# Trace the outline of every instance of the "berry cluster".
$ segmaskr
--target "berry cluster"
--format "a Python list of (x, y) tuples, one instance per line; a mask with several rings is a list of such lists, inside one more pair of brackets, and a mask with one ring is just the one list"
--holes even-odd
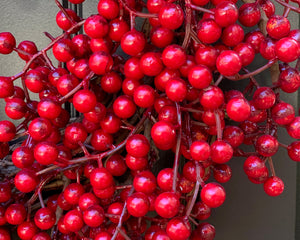
[[(40, 51), (32, 41), (23, 41), (18, 44), (10, 32), (0, 32), (0, 54), (16, 53), (26, 62), (23, 70), (12, 77), (0, 76), (0, 97), (6, 101), (5, 112), (12, 121), (0, 120), (0, 159), (14, 163), (14, 171), (8, 175), (1, 175), (0, 192), (0, 239), (6, 240), (11, 239), (9, 230), (16, 228), (19, 238), (23, 240), (73, 239), (118, 240), (126, 239), (167, 240), (212, 240), (215, 236), (215, 227), (206, 222), (213, 208), (221, 206), (225, 202), (226, 192), (221, 184), (230, 181), (232, 171), (228, 163), (234, 156), (245, 157), (244, 171), (251, 182), (263, 185), (264, 191), (271, 196), (278, 196), (284, 191), (284, 183), (275, 173), (272, 158), (281, 146), (285, 148), (292, 161), (300, 162), (300, 116), (296, 117), (294, 106), (280, 99), (281, 92), (290, 93), (296, 92), (300, 86), (300, 29), (291, 30), (288, 18), (290, 11), (300, 13), (300, 9), (287, 1), (275, 0), (284, 7), (283, 15), (275, 15), (275, 5), (269, 0), (260, 0), (237, 7), (237, 1), (211, 0), (152, 0), (144, 1), (122, 0), (98, 0), (97, 13), (82, 19), (71, 9), (63, 8), (59, 1), (55, 0), (59, 10), (56, 17), (56, 23), (64, 32), (58, 38), (46, 33), (52, 42)], [(243, 92), (236, 89), (226, 91), (220, 87), (224, 81), (240, 81), (248, 83)], [(282, 126), (295, 141), (288, 145), (278, 142), (277, 128)], [(253, 71), (247, 69), (257, 55), (262, 56), (268, 63)], [(262, 85), (254, 78), (264, 70), (270, 70), (270, 78)], [(161, 152), (167, 152), (168, 167), (163, 167), (164, 160), (158, 158)], [(239, 147), (244, 144), (253, 146), (253, 152), (245, 152)], [(70, 108), (77, 110), (77, 117), (70, 116)], [(74, 4), (81, 4), (85, 0), (68, 0)], [(142, 26), (136, 24), (136, 18), (144, 19)], [(32, 100), (32, 94), (38, 94), (39, 101)], [(12, 120), (22, 120), (16, 127)], [(55, 60), (48, 56), (49, 50), (53, 53)], [(16, 85), (17, 80), (21, 82), (21, 87)]]

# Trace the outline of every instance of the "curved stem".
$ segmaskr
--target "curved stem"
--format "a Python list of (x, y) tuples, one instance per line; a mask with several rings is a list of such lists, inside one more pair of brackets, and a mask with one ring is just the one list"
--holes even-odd
[(200, 186), (201, 184), (202, 188), (204, 186), (204, 182), (201, 177), (200, 174), (200, 169), (199, 162), (196, 161), (195, 163), (196, 165), (196, 174), (197, 180), (193, 196), (191, 200), (189, 202), (188, 207), (186, 212), (186, 216), (189, 217), (191, 213), (197, 198)]
[(173, 181), (172, 188), (173, 192), (176, 192), (177, 182), (178, 169), (179, 165), (180, 151), (181, 139), (182, 131), (181, 114), (180, 107), (178, 103), (174, 103), (176, 104), (177, 116), (179, 129), (178, 132), (176, 145), (175, 156), (173, 170)]
[(222, 139), (222, 129), (220, 115), (218, 111), (219, 110), (215, 110), (214, 112), (216, 123), (217, 135), (217, 139), (220, 140)]
[(129, 13), (142, 18), (154, 18), (158, 17), (158, 14), (147, 13), (139, 12), (134, 10), (129, 6), (127, 4), (124, 0), (119, 0), (120, 3)]
[[(125, 201), (122, 212), (120, 216), (119, 221), (113, 236), (112, 236), (111, 240), (115, 240), (117, 236), (121, 229), (123, 219), (126, 212), (126, 210), (127, 202)], [(130, 192), (129, 191), (129, 196), (133, 193), (134, 189), (133, 186)]]
[(223, 79), (225, 77), (222, 75), (221, 74), (214, 84), (216, 86), (218, 86)]
[(190, 7), (195, 10), (211, 14), (215, 15), (214, 14), (214, 12), (208, 9), (204, 8), (191, 4), (190, 3)]
[(266, 158), (268, 159), (268, 163), (270, 168), (271, 174), (272, 176), (276, 176), (274, 165), (271, 157)]
[(277, 59), (273, 59), (268, 62), (268, 63), (252, 72), (247, 73), (247, 74), (242, 75), (230, 76), (225, 78), (236, 81), (237, 80), (245, 79), (258, 74), (267, 69), (271, 66), (276, 62), (277, 62)]
[(280, 0), (274, 0), (283, 6), (289, 8), (291, 8), (289, 9), (295, 12), (300, 13), (300, 8), (295, 7), (287, 3)]
[(89, 81), (95, 74), (96, 73), (90, 72), (79, 84), (68, 93), (64, 96), (59, 99), (59, 103), (63, 103), (67, 101), (69, 97), (70, 97), (74, 94)]
[(191, 6), (191, 0), (185, 0), (186, 6), (186, 20), (185, 31), (185, 35), (182, 45), (183, 48), (186, 49), (188, 45), (190, 38), (191, 27), (192, 15), (192, 10), (190, 4)]

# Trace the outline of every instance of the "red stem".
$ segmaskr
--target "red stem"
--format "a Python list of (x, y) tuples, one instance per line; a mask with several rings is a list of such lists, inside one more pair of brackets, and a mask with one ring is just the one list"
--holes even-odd
[(286, 6), (284, 7), (291, 8), (289, 9), (298, 13), (300, 13), (300, 9), (289, 4), (280, 0), (274, 0), (283, 6)]
[(191, 4), (191, 0), (185, 0), (186, 8), (185, 10), (186, 14), (186, 20), (185, 31), (185, 35), (182, 46), (185, 50), (187, 47), (190, 39), (191, 29), (192, 13)]
[(199, 189), (201, 182), (197, 179), (201, 179), (202, 183), (203, 182), (201, 178), (200, 173), (199, 163), (196, 160), (195, 164), (196, 162), (196, 170), (197, 180), (193, 195), (192, 199), (189, 202), (187, 207), (186, 216), (189, 217), (191, 213), (195, 203), (198, 195)]
[(177, 182), (178, 168), (179, 166), (180, 150), (181, 141), (182, 129), (181, 114), (180, 107), (178, 103), (174, 103), (176, 104), (177, 116), (179, 129), (178, 130), (177, 140), (176, 145), (175, 156), (173, 170), (173, 181), (172, 188), (173, 192), (176, 192)]
[[(122, 212), (120, 216), (119, 221), (113, 236), (112, 236), (111, 240), (115, 240), (117, 236), (121, 229), (123, 219), (126, 212), (126, 210), (127, 202), (125, 201)], [(134, 189), (133, 186), (130, 192), (129, 191), (129, 196), (133, 193)]]
[(220, 115), (218, 111), (219, 110), (215, 110), (214, 112), (216, 123), (217, 134), (217, 138), (218, 140), (222, 140), (222, 131), (223, 133), (222, 129)]
[(272, 176), (276, 176), (274, 165), (271, 157), (268, 157), (268, 163), (270, 168), (271, 174)]
[(139, 12), (134, 10), (129, 6), (127, 4), (124, 0), (119, 0), (120, 3), (129, 13), (142, 18), (154, 18), (158, 17), (158, 14), (147, 13)]
[(191, 4), (190, 3), (190, 7), (195, 10), (208, 13), (210, 14), (214, 14), (214, 12), (208, 9), (204, 8)]
[(225, 77), (228, 79), (237, 81), (235, 80), (238, 80), (245, 79), (258, 74), (267, 69), (274, 64), (277, 60), (278, 59), (273, 59), (268, 62), (268, 63), (252, 72), (247, 73), (247, 74), (241, 75), (237, 74), (236, 76)]

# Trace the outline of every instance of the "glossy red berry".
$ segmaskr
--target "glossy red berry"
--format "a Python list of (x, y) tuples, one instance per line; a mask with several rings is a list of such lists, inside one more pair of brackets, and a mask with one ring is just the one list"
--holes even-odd
[(294, 120), (295, 116), (295, 111), (292, 105), (289, 104), (284, 102), (277, 103), (279, 104), (274, 105), (271, 112), (272, 118), (277, 124), (282, 125), (286, 125), (290, 123)]
[(176, 217), (178, 218), (174, 218), (169, 221), (166, 228), (166, 231), (169, 237), (174, 240), (184, 240), (188, 239), (191, 233), (191, 227), (189, 221), (184, 219), (180, 217)]
[(256, 156), (250, 156), (245, 160), (243, 168), (247, 176), (253, 178), (258, 178), (264, 175), (265, 171), (267, 171), (266, 166), (263, 160)]
[(146, 215), (149, 210), (150, 204), (147, 195), (141, 192), (136, 192), (129, 196), (126, 201), (127, 205), (127, 209), (129, 214), (135, 217), (141, 217)]
[(144, 34), (134, 29), (134, 30), (129, 31), (123, 35), (122, 39), (121, 40), (121, 47), (124, 52), (129, 55), (134, 56), (135, 56), (142, 52), (145, 46), (146, 42)]
[(256, 141), (255, 147), (258, 153), (262, 155), (262, 156), (269, 157), (274, 155), (277, 151), (279, 146), (278, 142), (276, 138), (270, 135), (261, 135)]
[(190, 149), (190, 153), (193, 159), (193, 160), (203, 162), (201, 161), (206, 161), (210, 156), (210, 152), (211, 152), (209, 144), (207, 142), (203, 141), (199, 140), (201, 141), (194, 141), (191, 146)]
[(53, 54), (57, 60), (63, 62), (67, 62), (74, 58), (75, 54), (75, 49), (74, 44), (71, 40), (67, 39), (62, 39), (53, 45)]
[(133, 95), (135, 104), (140, 107), (145, 108), (151, 107), (154, 103), (155, 99), (155, 91), (151, 86), (147, 85), (141, 85), (137, 87), (136, 88)]
[(268, 178), (266, 182), (264, 184), (264, 190), (268, 195), (273, 197), (278, 196), (283, 193), (284, 188), (284, 184), (282, 180), (279, 177), (273, 176), (269, 178)]
[(56, 217), (55, 213), (51, 210), (49, 208), (45, 207), (46, 208), (40, 208), (36, 213), (34, 217), (34, 221), (37, 227), (43, 230), (45, 230), (49, 229), (53, 227), (56, 221)]
[(74, 209), (66, 213), (66, 215), (64, 217), (64, 223), (66, 227), (69, 231), (74, 232), (80, 231), (80, 230), (84, 225), (84, 223), (82, 215), (78, 210)]
[(103, 16), (99, 15), (91, 15), (91, 16), (87, 18), (84, 24), (84, 30), (87, 35), (92, 38), (101, 38), (105, 36), (108, 32), (109, 28), (107, 21)]
[(55, 143), (50, 142), (41, 142), (37, 144), (34, 149), (34, 156), (35, 158), (40, 164), (47, 165), (54, 163), (57, 160), (58, 156), (58, 150)]
[(34, 223), (32, 222), (27, 221), (25, 222), (24, 222), (18, 226), (17, 231), (18, 236), (23, 240), (32, 240), (33, 236), (37, 234), (38, 230), (38, 229)]
[(113, 0), (100, 0), (98, 3), (97, 10), (98, 8), (98, 13), (102, 16), (109, 20), (116, 18), (119, 14), (119, 6), (117, 1)]
[(121, 176), (126, 172), (127, 168), (124, 158), (124, 157), (118, 154), (114, 154), (106, 161), (105, 166), (108, 171), (114, 176)]
[(278, 15), (272, 15), (274, 16), (270, 17), (267, 23), (266, 29), (270, 37), (274, 38), (275, 39), (280, 39), (287, 36), (289, 34), (290, 30), (290, 24), (289, 20), (285, 17)]
[(294, 39), (293, 38), (285, 37), (286, 38), (282, 38), (276, 42), (275, 47), (275, 54), (278, 58), (279, 60), (287, 63), (292, 62), (297, 59), (300, 55), (300, 51), (299, 49), (300, 43)]
[(187, 85), (185, 81), (179, 78), (175, 79), (171, 79), (166, 83), (165, 90), (167, 95), (169, 99), (175, 102), (181, 102), (186, 98), (187, 92)]
[(11, 122), (7, 120), (2, 120), (4, 121), (0, 121), (0, 142), (8, 142), (12, 140), (15, 137), (16, 133), (16, 129), (15, 125)]
[(159, 122), (155, 123), (151, 129), (151, 136), (155, 144), (158, 148), (162, 150), (166, 150), (171, 149), (174, 145), (176, 141), (176, 134), (174, 126), (171, 123), (163, 121), (157, 121)]
[(111, 56), (106, 52), (102, 51), (97, 51), (90, 56), (89, 61), (89, 66), (92, 71), (96, 74), (100, 75), (104, 75), (106, 73), (110, 71), (113, 65), (113, 60)]
[(103, 189), (109, 187), (115, 183), (111, 174), (108, 170), (103, 167), (92, 170), (90, 177), (91, 184), (94, 188)]
[(192, 240), (211, 240), (215, 239), (216, 232), (214, 226), (208, 223), (202, 223), (197, 226), (197, 228), (192, 232), (191, 239)]
[(220, 73), (221, 74), (225, 76), (233, 76), (239, 72), (242, 66), (242, 63), (240, 58), (237, 52), (231, 50), (227, 50), (222, 52), (221, 52), (216, 61), (216, 66), (218, 70)]
[(29, 169), (23, 169), (17, 173), (14, 179), (14, 182), (17, 189), (22, 192), (27, 193), (33, 191), (37, 186), (39, 182), (39, 179), (34, 171)]
[(238, 18), (238, 10), (235, 5), (235, 4), (229, 1), (222, 1), (224, 2), (220, 2), (216, 7), (215, 12), (215, 19), (216, 23), (222, 27), (226, 27), (236, 22)]
[(275, 104), (276, 96), (274, 92), (271, 88), (267, 87), (260, 87), (254, 92), (253, 99), (253, 103), (254, 103), (256, 108), (261, 109), (268, 109), (272, 107)]
[(13, 204), (9, 205), (5, 212), (5, 217), (7, 222), (12, 225), (18, 225), (24, 222), (24, 221), (26, 217), (26, 210), (24, 206), (25, 205), (19, 204)]
[(161, 54), (156, 52), (145, 52), (147, 53), (143, 54), (140, 60), (140, 65), (139, 63), (140, 68), (143, 73), (144, 74), (148, 76), (155, 76), (159, 74), (163, 69), (163, 63), (161, 59)]
[(199, 89), (207, 88), (210, 84), (213, 78), (211, 70), (207, 67), (203, 65), (196, 65), (190, 69), (188, 76), (188, 80), (191, 85), (196, 88)]
[(136, 175), (135, 176), (133, 181), (133, 185), (136, 191), (142, 192), (148, 195), (152, 194), (155, 191), (156, 187), (156, 179), (154, 175), (151, 171), (145, 170), (147, 171), (142, 171)]
[(87, 137), (87, 132), (83, 125), (84, 124), (78, 123), (72, 123), (68, 125), (65, 130), (65, 139), (69, 142), (73, 144), (78, 144), (78, 142), (79, 142), (83, 143), (86, 139)]
[(211, 109), (216, 109), (220, 107), (224, 102), (224, 96), (223, 91), (219, 88), (215, 86), (210, 86), (206, 88), (202, 90), (201, 90), (199, 98), (201, 104), (204, 108)]
[(289, 145), (287, 151), (288, 149), (288, 154), (290, 158), (294, 161), (299, 162), (300, 160), (300, 141), (296, 141), (294, 142), (293, 142)]
[(14, 47), (16, 47), (16, 41), (13, 35), (9, 32), (1, 32), (0, 35), (0, 53), (3, 54), (10, 54), (13, 50)]
[(138, 157), (143, 157), (147, 155), (150, 149), (150, 145), (148, 140), (144, 135), (140, 134), (135, 134), (131, 136), (130, 136), (126, 142), (126, 150), (131, 156)]
[(170, 4), (166, 4), (162, 7), (161, 8), (159, 12), (159, 20), (162, 26), (173, 30), (179, 28), (182, 24), (184, 20), (184, 13), (182, 9), (179, 5), (171, 3)]
[(155, 201), (155, 209), (159, 216), (166, 218), (171, 218), (175, 216), (178, 213), (180, 204), (178, 196), (177, 197), (176, 193), (170, 192), (165, 192), (158, 195)]
[(202, 201), (208, 206), (212, 208), (215, 208), (220, 206), (224, 203), (226, 195), (224, 188), (219, 184), (217, 183), (207, 183), (202, 189), (200, 194), (201, 196)]
[(136, 106), (133, 101), (132, 99), (125, 95), (121, 95), (123, 96), (120, 96), (114, 101), (113, 108), (115, 114), (119, 117), (124, 119), (129, 118), (133, 116), (136, 110)]
[(83, 219), (85, 223), (86, 224), (90, 227), (97, 227), (101, 225), (105, 219), (104, 212), (103, 208), (102, 207), (98, 205), (93, 205), (95, 206), (90, 206), (88, 209), (83, 212)]
[(238, 19), (241, 24), (247, 27), (252, 27), (256, 25), (260, 20), (261, 16), (259, 6), (257, 3), (244, 3), (239, 9), (239, 15)]
[(227, 103), (226, 108), (227, 113), (229, 117), (233, 120), (237, 122), (242, 122), (246, 120), (247, 120), (250, 115), (251, 112), (250, 105), (246, 99), (242, 98), (233, 98)]

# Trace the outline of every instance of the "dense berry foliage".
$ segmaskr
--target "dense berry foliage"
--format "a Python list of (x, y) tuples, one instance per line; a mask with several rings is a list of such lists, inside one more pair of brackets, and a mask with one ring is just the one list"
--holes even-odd
[[(215, 227), (205, 221), (211, 216), (211, 209), (226, 204), (226, 189), (220, 184), (230, 181), (232, 173), (229, 163), (234, 156), (245, 158), (243, 170), (251, 182), (261, 185), (268, 196), (279, 196), (284, 190), (284, 176), (276, 176), (272, 158), (281, 146), (286, 149), (291, 160), (300, 162), (300, 118), (293, 105), (281, 99), (282, 93), (294, 93), (300, 88), (300, 29), (292, 29), (288, 17), (290, 11), (300, 12), (299, 8), (286, 1), (277, 0), (285, 9), (282, 15), (275, 15), (275, 5), (269, 0), (258, 0), (252, 3), (241, 4), (236, 1), (212, 0), (180, 0), (176, 1), (158, 0), (139, 1), (127, 0), (99, 0), (93, 14), (84, 18), (71, 9), (63, 8), (59, 1), (55, 0), (58, 8), (55, 24), (65, 32), (55, 38), (46, 32), (52, 43), (40, 50), (33, 41), (24, 41), (17, 43), (12, 33), (0, 32), (0, 53), (5, 55), (15, 52), (24, 62), (23, 70), (13, 76), (0, 76), (0, 98), (5, 99), (5, 113), (10, 120), (0, 120), (0, 160), (12, 162), (14, 172), (0, 180), (0, 239), (11, 239), (9, 230), (15, 229), (20, 239), (78, 239), (82, 240), (129, 239), (213, 240), (216, 234)], [(258, 54), (266, 60), (266, 64), (252, 72), (247, 68)], [(286, 146), (278, 137), (278, 127), (283, 127), (294, 140)], [(270, 70), (270, 77), (261, 84), (255, 77), (265, 70)], [(253, 146), (253, 152), (245, 152), (239, 147), (244, 144)], [(159, 159), (159, 151), (167, 151), (168, 160)], [(70, 4), (81, 4), (86, 0), (69, 0)], [(225, 90), (224, 85), (231, 82), (232, 90)], [(242, 82), (246, 86), (242, 91), (236, 82)], [(136, 24), (136, 18), (143, 20), (143, 24)], [(22, 121), (17, 127), (14, 120)]]

